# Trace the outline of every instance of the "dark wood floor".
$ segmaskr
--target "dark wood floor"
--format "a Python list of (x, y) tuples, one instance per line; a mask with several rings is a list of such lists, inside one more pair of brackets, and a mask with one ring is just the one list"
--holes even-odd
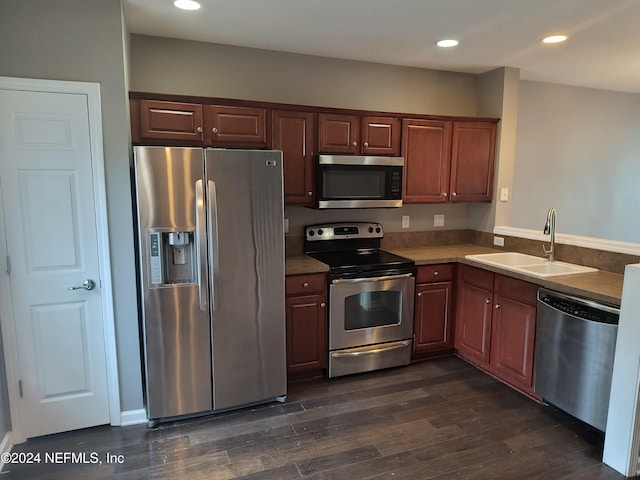
[[(41, 465), (6, 465), (0, 479), (232, 479), (236, 478), (284, 480), (289, 479), (474, 479), (617, 479), (625, 478), (601, 463), (601, 437), (573, 423), (511, 390), (457, 358), (451, 357), (396, 369), (290, 386), (286, 404), (272, 404), (185, 421), (162, 424), (152, 431), (144, 425), (118, 428), (100, 427), (34, 439), (15, 447), (14, 452), (42, 453)], [(44, 464), (44, 455), (48, 452), (85, 453), (88, 462), (96, 455), (101, 464)], [(122, 463), (106, 463), (107, 454), (121, 456)]]

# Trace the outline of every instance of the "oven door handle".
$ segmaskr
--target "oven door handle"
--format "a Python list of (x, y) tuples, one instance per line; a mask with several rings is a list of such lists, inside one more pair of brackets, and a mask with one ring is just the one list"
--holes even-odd
[(375, 354), (380, 353), (386, 351), (409, 347), (411, 341), (402, 341), (400, 342), (395, 342), (391, 345), (372, 349), (363, 349), (358, 351), (344, 352), (331, 352), (331, 356), (334, 358), (345, 357), (355, 357), (365, 355)]
[(409, 278), (413, 276), (413, 273), (406, 273), (408, 274), (397, 275), (393, 275), (377, 277), (366, 278), (348, 279), (336, 279), (332, 280), (332, 284), (350, 284), (354, 283), (375, 282), (391, 280), (395, 280), (405, 278)]

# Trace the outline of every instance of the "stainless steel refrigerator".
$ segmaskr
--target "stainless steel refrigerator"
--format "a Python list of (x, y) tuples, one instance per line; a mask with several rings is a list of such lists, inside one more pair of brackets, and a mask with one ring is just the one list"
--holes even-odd
[(227, 409), (271, 400), (286, 395), (286, 359), (284, 285), (284, 253), (282, 155), (277, 151), (152, 147), (134, 147), (142, 299), (147, 413), (151, 424), (162, 418)]

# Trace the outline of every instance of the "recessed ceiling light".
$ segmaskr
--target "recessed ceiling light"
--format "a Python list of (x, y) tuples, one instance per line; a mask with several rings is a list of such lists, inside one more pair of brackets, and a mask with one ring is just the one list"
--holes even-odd
[(180, 9), (187, 10), (197, 10), (201, 8), (201, 6), (197, 1), (189, 0), (175, 0), (174, 2), (174, 6)]
[(447, 48), (454, 47), (458, 45), (460, 43), (456, 40), (450, 39), (445, 39), (437, 42), (436, 45), (440, 47)]
[(558, 35), (553, 35), (543, 38), (542, 42), (546, 44), (550, 44), (559, 43), (563, 42), (567, 40), (567, 35), (560, 34)]

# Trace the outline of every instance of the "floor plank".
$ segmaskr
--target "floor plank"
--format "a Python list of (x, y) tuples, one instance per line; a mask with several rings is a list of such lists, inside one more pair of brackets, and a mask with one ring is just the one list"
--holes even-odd
[[(49, 454), (67, 452), (97, 456), (100, 464), (69, 462), (59, 464), (5, 465), (0, 479), (141, 480), (180, 479), (328, 480), (403, 479), (472, 480), (493, 479), (585, 479), (618, 480), (624, 477), (601, 463), (602, 438), (600, 434), (558, 411), (538, 405), (457, 358), (447, 357), (405, 367), (333, 379), (325, 379), (290, 385), (286, 404), (273, 403), (225, 413), (164, 423), (151, 430), (144, 425), (116, 428), (106, 426), (38, 438), (14, 447), (14, 452)], [(122, 463), (107, 463), (107, 455), (121, 455)]]

